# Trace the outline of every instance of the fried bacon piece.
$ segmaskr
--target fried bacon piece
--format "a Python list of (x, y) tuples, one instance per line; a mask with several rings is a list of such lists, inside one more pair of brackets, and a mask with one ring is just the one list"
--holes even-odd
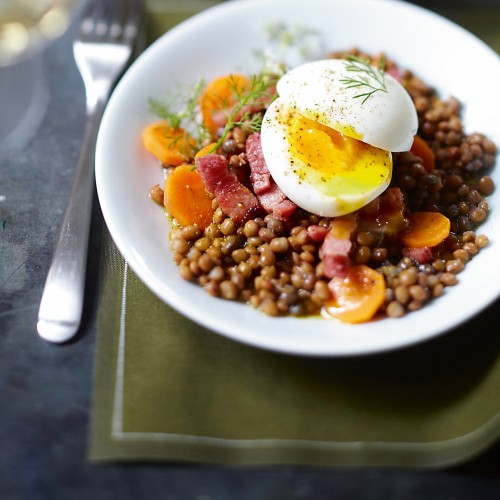
[(234, 222), (239, 223), (244, 222), (253, 217), (259, 212), (260, 208), (259, 202), (253, 193), (239, 181), (237, 177), (229, 168), (229, 164), (225, 157), (217, 154), (210, 154), (197, 158), (196, 167), (203, 181), (206, 188), (211, 194), (215, 196), (220, 207)]
[(297, 208), (296, 204), (289, 200), (272, 178), (266, 163), (262, 150), (260, 135), (259, 133), (254, 133), (247, 138), (246, 147), (246, 154), (250, 169), (250, 177), (254, 191), (259, 201), (266, 212), (271, 213), (276, 218), (283, 221), (288, 220)]

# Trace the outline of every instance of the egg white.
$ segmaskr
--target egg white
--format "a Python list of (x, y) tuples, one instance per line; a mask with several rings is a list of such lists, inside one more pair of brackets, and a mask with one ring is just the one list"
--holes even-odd
[[(367, 75), (348, 71), (346, 61), (337, 59), (327, 59), (310, 62), (297, 67), (288, 72), (278, 81), (277, 88), (279, 98), (304, 115), (324, 125), (374, 146), (392, 152), (409, 151), (418, 128), (418, 117), (412, 100), (402, 85), (395, 78), (384, 72), (385, 91), (377, 91), (365, 100), (356, 96), (367, 91), (368, 87), (349, 87), (343, 80), (351, 78), (367, 77)], [(376, 87), (378, 84), (368, 78)]]
[[(362, 87), (349, 87), (345, 79), (361, 76), (371, 78), (365, 74), (359, 74), (348, 71), (346, 60), (327, 59), (306, 63), (291, 70), (280, 79), (277, 85), (278, 98), (270, 105), (264, 117), (261, 130), (261, 139), (264, 156), (272, 177), (288, 198), (304, 209), (321, 216), (334, 217), (350, 213), (364, 206), (382, 193), (390, 184), (392, 173), (392, 159), (390, 153), (385, 157), (367, 148), (364, 158), (350, 169), (349, 165), (337, 168), (329, 158), (320, 158), (322, 151), (315, 152), (318, 163), (310, 162), (298, 152), (292, 140), (290, 131), (297, 116), (302, 116), (354, 140), (360, 141), (384, 152), (408, 151), (418, 128), (418, 117), (412, 100), (400, 83), (389, 75), (384, 73), (384, 89), (375, 92), (366, 99), (356, 96), (368, 90)], [(383, 162), (376, 162), (373, 158), (382, 158)]]

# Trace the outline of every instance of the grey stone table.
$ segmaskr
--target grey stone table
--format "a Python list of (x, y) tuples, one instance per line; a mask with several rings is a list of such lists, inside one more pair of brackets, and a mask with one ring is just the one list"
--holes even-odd
[(50, 345), (37, 337), (35, 327), (39, 300), (72, 180), (84, 124), (84, 106), (83, 87), (73, 61), (69, 34), (47, 50), (45, 59), (50, 93), (47, 113), (38, 133), (21, 152), (0, 156), (0, 500), (119, 499), (123, 500), (147, 498), (208, 500), (231, 499), (410, 499), (500, 499), (500, 446), (495, 446), (468, 464), (453, 469), (425, 471), (392, 469), (323, 469), (299, 467), (227, 467), (175, 464), (91, 464), (86, 459), (91, 403), (93, 356), (96, 332), (97, 285), (102, 219), (96, 200), (90, 241), (87, 298), (82, 331), (76, 341), (64, 346)]

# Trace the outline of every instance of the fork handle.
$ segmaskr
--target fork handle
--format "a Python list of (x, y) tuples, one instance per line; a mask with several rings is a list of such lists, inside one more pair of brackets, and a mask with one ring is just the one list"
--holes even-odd
[(81, 321), (83, 306), (87, 255), (94, 186), (94, 159), (98, 127), (104, 110), (105, 101), (100, 101), (87, 108), (87, 120), (73, 184), (53, 258), (47, 277), (43, 292), (38, 316), (37, 329), (41, 337), (52, 342), (61, 343), (69, 340), (77, 333)]

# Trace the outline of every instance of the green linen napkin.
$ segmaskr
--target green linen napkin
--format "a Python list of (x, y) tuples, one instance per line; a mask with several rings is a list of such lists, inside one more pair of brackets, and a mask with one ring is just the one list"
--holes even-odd
[(500, 338), (494, 328), (494, 311), (490, 309), (462, 327), (433, 341), (408, 349), (376, 356), (335, 359), (306, 358), (272, 353), (234, 342), (194, 324), (157, 299), (135, 275), (123, 259), (106, 232), (104, 242), (96, 362), (94, 405), (90, 457), (96, 460), (156, 460), (192, 461), (233, 464), (265, 464), (433, 466), (458, 462), (476, 454), (500, 435)]
[[(482, 450), (500, 435), (500, 337), (495, 333), (493, 308), (458, 329), (435, 340), (406, 350), (368, 357), (336, 359), (303, 358), (267, 352), (233, 342), (192, 323), (156, 298), (134, 274), (105, 231), (103, 248), (93, 411), (89, 457), (94, 460), (161, 460), (237, 464), (295, 464), (337, 466), (433, 466), (459, 462)], [(153, 39), (184, 18), (216, 2), (197, 0), (179, 2), (173, 1), (147, 0), (150, 12), (149, 37)], [(476, 16), (472, 11), (443, 12), (473, 31), (480, 21), (482, 38), (499, 50), (496, 18), (487, 12)]]
[(148, 16), (148, 40), (151, 42), (176, 25), (187, 18), (201, 11), (218, 4), (222, 3), (222, 0), (145, 0), (146, 9)]

